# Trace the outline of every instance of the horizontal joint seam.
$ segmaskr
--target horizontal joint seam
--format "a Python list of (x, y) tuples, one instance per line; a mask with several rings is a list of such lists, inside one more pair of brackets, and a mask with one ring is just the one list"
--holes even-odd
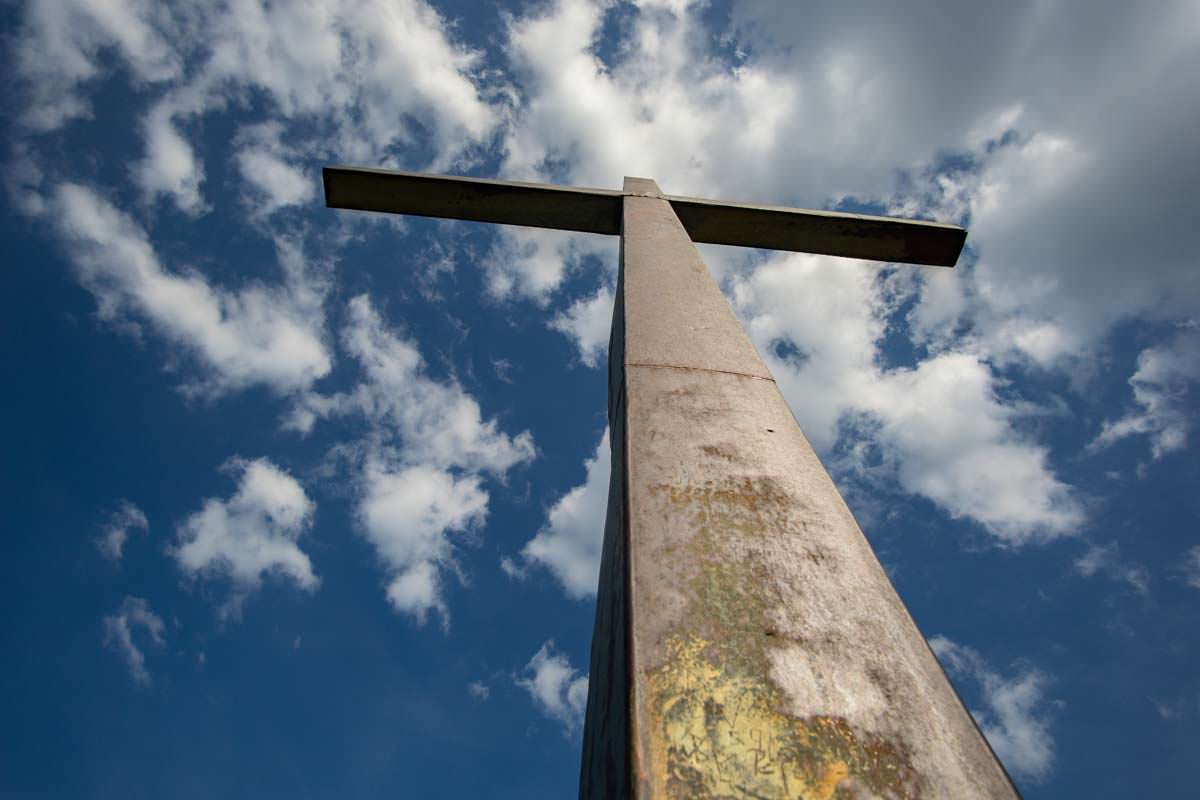
[(729, 370), (668, 364), (637, 362), (627, 362), (623, 366), (629, 367), (658, 368), (692, 372), (706, 372), (735, 375), (750, 378), (772, 382), (775, 382), (773, 377)]

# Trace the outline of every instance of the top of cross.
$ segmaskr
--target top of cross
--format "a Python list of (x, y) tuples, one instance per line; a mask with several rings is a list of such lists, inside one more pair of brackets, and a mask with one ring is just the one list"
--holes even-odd
[(853, 258), (954, 267), (967, 235), (960, 226), (929, 221), (728, 202), (664, 194), (652, 179), (626, 177), (623, 191), (586, 188), (333, 165), (323, 169), (325, 196), (328, 207), (428, 216), (615, 235), (620, 233), (623, 196), (654, 196), (667, 200), (694, 242), (805, 252)]

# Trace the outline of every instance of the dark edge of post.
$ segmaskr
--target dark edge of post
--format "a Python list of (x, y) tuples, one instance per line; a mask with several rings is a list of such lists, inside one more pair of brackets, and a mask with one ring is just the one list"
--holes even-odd
[(608, 409), (611, 461), (610, 482), (589, 667), (589, 686), (582, 745), (579, 792), (580, 800), (597, 800), (601, 798), (629, 798), (633, 795), (632, 671), (629, 566), (626, 424), (623, 271), (623, 252), (618, 276), (609, 346), (609, 398)]
[(328, 166), (322, 172), (326, 206), (336, 208), (425, 216), (615, 235), (620, 231), (621, 193), (613, 190), (591, 189), (343, 166)]
[(694, 242), (803, 252), (880, 261), (954, 267), (966, 240), (966, 230), (958, 226), (928, 221), (790, 208), (718, 202), (688, 197), (666, 196)]

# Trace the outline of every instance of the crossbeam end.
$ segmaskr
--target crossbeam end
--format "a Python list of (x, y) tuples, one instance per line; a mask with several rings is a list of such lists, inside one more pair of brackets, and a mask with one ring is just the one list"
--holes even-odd
[(593, 189), (345, 166), (332, 166), (322, 169), (326, 206), (333, 208), (414, 215), (615, 235), (620, 232), (621, 193), (613, 190)]
[(812, 253), (869, 260), (951, 267), (955, 265), (965, 243), (966, 231), (959, 226), (928, 221), (815, 210), (720, 202), (688, 197), (667, 196), (674, 210), (694, 242)]

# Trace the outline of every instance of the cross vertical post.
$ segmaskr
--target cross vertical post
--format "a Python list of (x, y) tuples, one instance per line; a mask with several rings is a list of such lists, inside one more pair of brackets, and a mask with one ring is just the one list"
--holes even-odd
[(627, 178), (621, 193), (348, 168), (325, 169), (326, 199), (331, 206), (581, 230), (621, 235), (620, 269), (609, 354), (609, 409), (612, 469), (592, 651), (580, 787), (581, 798), (802, 797), (1017, 797), (1015, 789), (954, 691), (694, 246), (693, 241), (762, 246), (904, 262), (953, 265), (966, 233), (955, 226), (843, 214), (723, 203), (664, 195), (652, 180)]
[(613, 469), (591, 667), (580, 797), (833, 797), (839, 786), (867, 797), (1013, 797), (1012, 787), (907, 612), (672, 208), (651, 180), (625, 179), (619, 289), (610, 348), (610, 417)]

